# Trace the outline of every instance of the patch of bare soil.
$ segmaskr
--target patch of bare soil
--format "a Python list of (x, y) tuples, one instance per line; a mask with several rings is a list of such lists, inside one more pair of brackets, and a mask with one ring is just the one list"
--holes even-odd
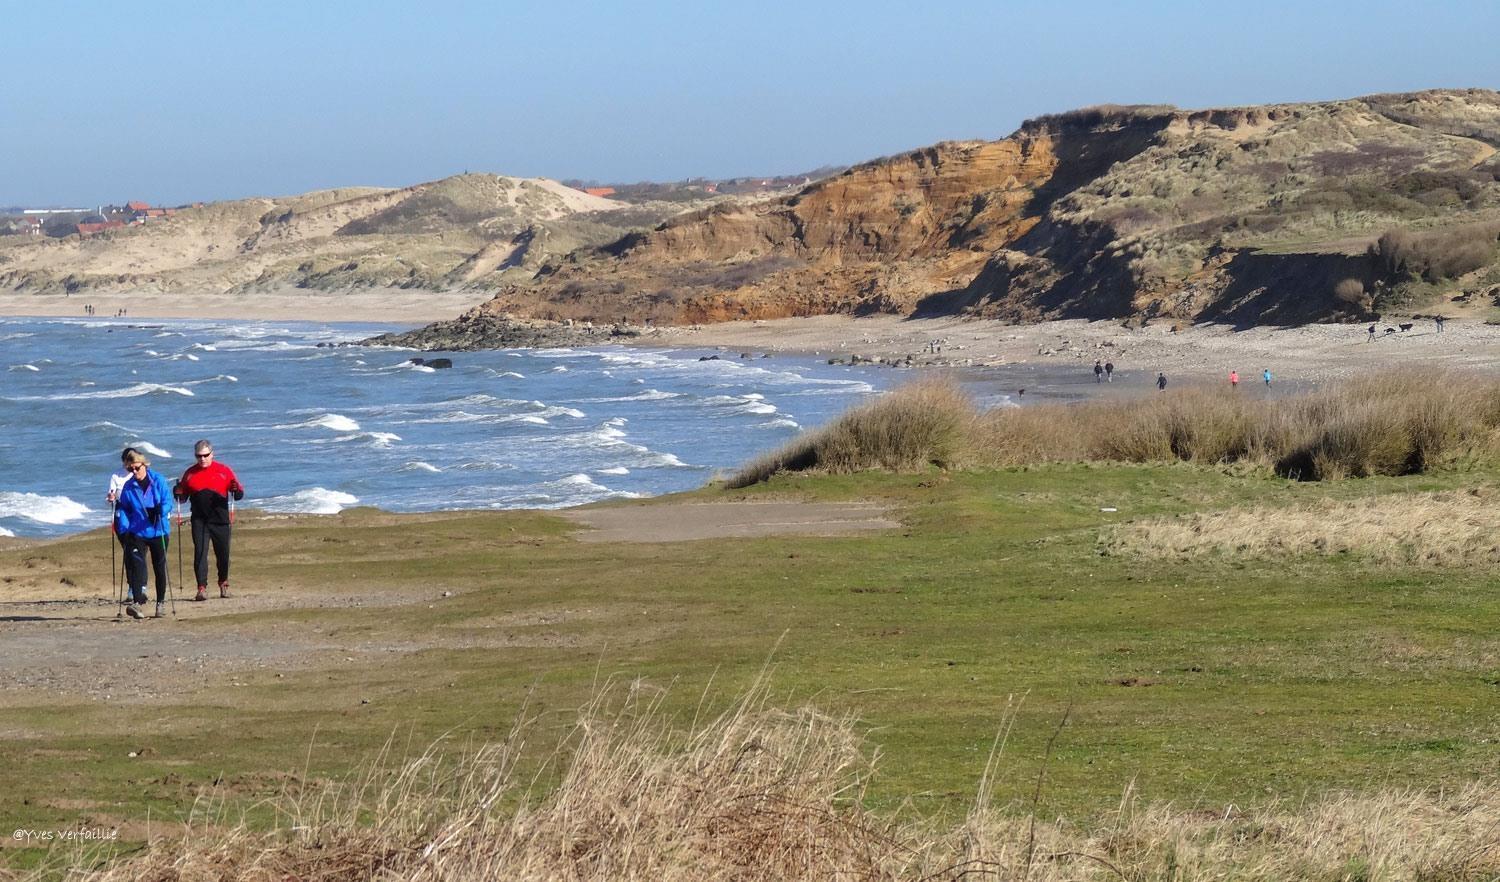
[(717, 538), (745, 538), (778, 535), (837, 536), (869, 531), (900, 528), (901, 524), (892, 518), (886, 507), (873, 503), (743, 502), (663, 504), (647, 504), (584, 509), (561, 512), (562, 516), (589, 529), (577, 534), (578, 540), (589, 542), (673, 542)]

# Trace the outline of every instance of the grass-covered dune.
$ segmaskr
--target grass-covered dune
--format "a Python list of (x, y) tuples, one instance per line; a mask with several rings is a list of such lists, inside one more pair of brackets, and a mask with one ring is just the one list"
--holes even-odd
[[(566, 520), (532, 511), (396, 516), (361, 510), (327, 518), (247, 519), (235, 533), (242, 605), (209, 603), (178, 622), (111, 625), (107, 603), (56, 623), (25, 608), (45, 595), (109, 596), (103, 534), (0, 551), (0, 574), (11, 593), (0, 664), (12, 672), (62, 646), (86, 653), (131, 634), (161, 635), (162, 651), (100, 667), (100, 689), (32, 677), (0, 697), (0, 789), (6, 830), (98, 826), (121, 830), (110, 878), (580, 878), (1487, 879), (1499, 876), (1500, 572), (1495, 514), (1500, 472), (1471, 436), (1414, 473), (1306, 482), (1237, 462), (1051, 462), (938, 470), (919, 456), (906, 472), (780, 474), (738, 490), (715, 488), (643, 504), (675, 507), (711, 500), (864, 500), (888, 506), (901, 528), (843, 537), (762, 537), (650, 543), (580, 542)], [(93, 864), (70, 849), (15, 842), (0, 857), (14, 867)], [(252, 663), (193, 666), (194, 650), (230, 646)]]

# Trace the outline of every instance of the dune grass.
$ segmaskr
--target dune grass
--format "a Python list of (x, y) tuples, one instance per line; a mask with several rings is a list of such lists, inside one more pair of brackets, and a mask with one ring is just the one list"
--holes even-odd
[(1354, 555), (1371, 562), (1392, 567), (1500, 569), (1500, 510), (1494, 488), (1472, 487), (1463, 492), (1391, 494), (1368, 500), (1338, 501), (1324, 500), (1309, 506), (1244, 508), (1147, 519), (1103, 532), (1100, 553), (1175, 558), (1212, 555), (1244, 561), (1289, 554)]
[(736, 472), (727, 482), (729, 489), (743, 488), (781, 471), (819, 470), (840, 474), (872, 469), (910, 472), (934, 465), (942, 467), (966, 462), (966, 449), (975, 416), (970, 401), (953, 383), (938, 379), (924, 379), (844, 413), (821, 429), (803, 433), (786, 445), (754, 459)]
[(1243, 463), (1302, 481), (1415, 474), (1466, 460), (1494, 461), (1500, 453), (1500, 379), (1439, 371), (1412, 371), (1346, 381), (1330, 388), (1287, 399), (1254, 399), (1223, 389), (1188, 388), (1135, 400), (999, 409), (980, 414), (953, 384), (929, 379), (898, 389), (747, 464), (728, 481), (731, 488), (748, 486), (781, 471), (853, 472), (874, 467), (906, 472), (931, 466), (1010, 466), (1052, 462), (1186, 462), (1202, 464)]
[(174, 882), (191, 879), (466, 882), (470, 880), (950, 880), (1262, 880), (1476, 880), (1500, 877), (1500, 787), (1476, 783), (1450, 791), (1393, 789), (1358, 795), (1332, 792), (1305, 804), (1204, 812), (1168, 805), (1141, 808), (1128, 790), (1115, 810), (1090, 828), (994, 807), (990, 777), (1001, 774), (1007, 731), (1003, 722), (969, 812), (946, 827), (906, 813), (874, 814), (861, 799), (878, 763), (854, 722), (805, 707), (787, 711), (772, 707), (765, 678), (722, 714), (683, 731), (661, 709), (662, 693), (636, 683), (607, 686), (586, 706), (558, 749), (559, 783), (542, 793), (518, 767), (518, 757), (536, 722), (524, 720), (502, 741), (465, 749), (439, 744), (399, 761), (390, 753), (356, 776), (272, 799), (277, 821), (269, 827), (235, 819), (210, 800), (200, 804), (183, 833), (112, 861), (107, 848), (60, 850), (25, 879), (64, 877), (81, 882)]

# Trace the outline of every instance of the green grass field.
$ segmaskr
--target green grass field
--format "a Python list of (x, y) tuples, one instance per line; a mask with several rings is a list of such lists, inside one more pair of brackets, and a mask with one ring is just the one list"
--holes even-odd
[[(684, 724), (735, 699), (770, 660), (774, 703), (855, 714), (880, 757), (869, 799), (872, 809), (921, 813), (945, 821), (961, 816), (971, 804), (993, 740), (1012, 707), (1016, 723), (1007, 744), (995, 802), (1026, 812), (1055, 732), (1036, 812), (1086, 825), (1108, 814), (1132, 784), (1142, 802), (1217, 809), (1299, 799), (1333, 791), (1450, 786), (1492, 778), (1500, 766), (1500, 580), (1495, 569), (1392, 569), (1351, 554), (1178, 560), (1100, 554), (1100, 529), (1134, 519), (1245, 506), (1276, 507), (1332, 497), (1378, 506), (1383, 495), (1478, 486), (1493, 490), (1498, 476), (1482, 471), (1311, 484), (1196, 466), (1087, 466), (1085, 464), (893, 477), (887, 473), (778, 479), (737, 492), (708, 489), (687, 498), (886, 500), (905, 529), (841, 538), (761, 538), (660, 544), (579, 544), (567, 523), (542, 513), (475, 513), (440, 517), (388, 517), (360, 511), (333, 518), (251, 521), (237, 532), (237, 581), (246, 595), (297, 591), (302, 598), (362, 592), (416, 601), (402, 606), (316, 607), (206, 617), (178, 623), (102, 626), (81, 639), (109, 640), (112, 626), (196, 629), (193, 634), (302, 638), (328, 647), (299, 662), (217, 674), (179, 689), (169, 700), (127, 703), (36, 691), (10, 692), (0, 722), (4, 830), (100, 824), (121, 827), (124, 839), (141, 838), (147, 817), (170, 828), (186, 818), (199, 797), (272, 820), (259, 801), (367, 766), (388, 740), (398, 756), (447, 736), (455, 745), (504, 738), (519, 714), (536, 715), (529, 752), (541, 758), (574, 722), (578, 709), (610, 678), (638, 679), (668, 690), (664, 707)], [(85, 587), (101, 580), (99, 533), (45, 547), (65, 575)], [(145, 658), (99, 677), (184, 678), (170, 659)], [(9, 574), (37, 550), (0, 552), (0, 571)], [(40, 850), (12, 847), (0, 855), (13, 866), (31, 864)]]

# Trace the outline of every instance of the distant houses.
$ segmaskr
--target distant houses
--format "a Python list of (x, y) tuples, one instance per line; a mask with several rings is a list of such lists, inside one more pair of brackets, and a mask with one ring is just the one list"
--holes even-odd
[(178, 209), (152, 206), (144, 201), (130, 201), (122, 205), (104, 205), (94, 209), (80, 208), (20, 208), (0, 209), (0, 235), (17, 235), (62, 237), (72, 233), (85, 237), (131, 225), (143, 224), (155, 219), (172, 216)]

